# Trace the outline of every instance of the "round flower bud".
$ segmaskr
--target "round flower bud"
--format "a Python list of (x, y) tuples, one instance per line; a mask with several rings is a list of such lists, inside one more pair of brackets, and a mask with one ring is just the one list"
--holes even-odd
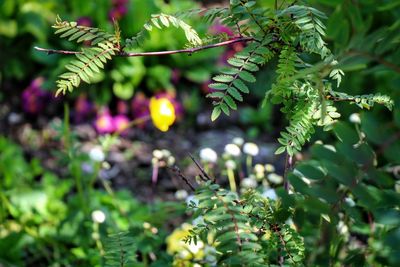
[(218, 158), (217, 154), (213, 149), (209, 148), (204, 148), (200, 150), (200, 156), (201, 160), (206, 161), (204, 162), (214, 163), (216, 162)]
[(241, 152), (241, 151), (238, 145), (234, 144), (227, 144), (225, 147), (224, 151), (228, 154), (234, 157), (236, 157), (240, 156)]
[(95, 223), (99, 223), (100, 224), (104, 222), (106, 218), (106, 216), (103, 211), (99, 210), (96, 210), (92, 212), (91, 217), (92, 215), (92, 219)]
[(97, 162), (101, 162), (105, 160), (105, 155), (101, 148), (97, 147), (93, 147), (89, 152), (89, 158), (94, 161)]
[(254, 143), (249, 142), (244, 144), (243, 149), (244, 153), (248, 154), (249, 155), (254, 156), (258, 155), (259, 151), (259, 150), (258, 146)]
[(361, 123), (361, 119), (359, 114), (358, 113), (354, 113), (349, 116), (349, 120), (350, 122), (355, 124), (359, 124)]

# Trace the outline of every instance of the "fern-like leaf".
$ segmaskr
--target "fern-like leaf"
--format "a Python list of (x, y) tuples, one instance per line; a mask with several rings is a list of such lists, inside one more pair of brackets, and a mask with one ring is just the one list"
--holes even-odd
[(228, 64), (232, 66), (228, 69), (222, 71), (222, 73), (213, 77), (214, 83), (210, 84), (209, 87), (217, 91), (207, 95), (207, 97), (214, 99), (214, 109), (212, 119), (213, 120), (217, 119), (221, 113), (221, 111), (228, 115), (230, 114), (230, 109), (236, 110), (237, 106), (236, 102), (242, 102), (243, 98), (242, 94), (250, 92), (245, 82), (251, 83), (257, 81), (253, 73), (258, 71), (260, 66), (266, 63), (273, 56), (273, 52), (266, 47), (273, 40), (270, 34), (261, 40), (250, 44), (240, 52), (236, 53), (232, 58), (228, 59)]
[(130, 49), (138, 47), (142, 45), (144, 41), (148, 38), (149, 34), (152, 30), (155, 27), (159, 29), (166, 28), (173, 26), (181, 29), (184, 31), (186, 38), (190, 44), (194, 46), (198, 46), (202, 45), (202, 41), (197, 32), (189, 25), (182, 20), (174, 16), (164, 14), (154, 14), (148, 22), (144, 24), (143, 29), (134, 37), (125, 40), (126, 49)]
[(65, 94), (67, 91), (72, 92), (73, 88), (78, 87), (82, 80), (87, 83), (90, 83), (90, 79), (94, 76), (94, 74), (104, 68), (104, 64), (114, 56), (118, 50), (112, 42), (104, 41), (106, 42), (99, 42), (97, 47), (93, 47), (82, 49), (82, 54), (76, 54), (77, 59), (72, 61), (66, 65), (66, 69), (70, 71), (65, 73), (59, 76), (60, 80), (57, 80), (57, 88), (56, 96), (60, 94), (60, 93)]
[(122, 232), (110, 235), (109, 235), (105, 243), (105, 267), (114, 267), (116, 266), (123, 267), (133, 266), (131, 265), (136, 262), (135, 252), (136, 250), (136, 246), (133, 238), (129, 232)]

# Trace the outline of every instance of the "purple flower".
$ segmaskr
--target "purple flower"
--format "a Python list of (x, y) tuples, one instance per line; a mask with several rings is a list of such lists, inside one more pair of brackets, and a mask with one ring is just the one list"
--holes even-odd
[[(141, 92), (137, 92), (131, 102), (131, 107), (133, 118), (136, 119), (142, 118), (150, 116), (149, 103), (149, 99)], [(145, 125), (140, 123), (139, 127), (143, 127)]]
[(171, 80), (173, 84), (177, 85), (181, 77), (181, 73), (180, 69), (174, 68), (172, 71)]
[(91, 27), (93, 24), (91, 18), (84, 16), (79, 18), (78, 17), (77, 24), (81, 26)]
[(94, 125), (96, 129), (99, 134), (104, 134), (111, 133), (115, 131), (115, 127), (114, 123), (113, 118), (110, 114), (108, 108), (104, 108), (97, 116), (96, 121), (95, 119)]
[(88, 100), (86, 94), (85, 96), (84, 94), (79, 96), (75, 103), (74, 110), (75, 111), (74, 116), (75, 114), (74, 119), (76, 123), (79, 123), (83, 121), (89, 117), (89, 116), (93, 111), (93, 107), (92, 103)]
[(118, 101), (117, 104), (117, 113), (120, 114), (125, 114), (125, 115), (129, 113), (129, 106), (127, 102), (123, 101)]
[(22, 96), (22, 106), (24, 111), (31, 114), (36, 114), (40, 112), (44, 109), (46, 103), (49, 98), (49, 93), (44, 91), (41, 87), (44, 81), (44, 77), (39, 77), (35, 79), (34, 79), (28, 87), (23, 91)]

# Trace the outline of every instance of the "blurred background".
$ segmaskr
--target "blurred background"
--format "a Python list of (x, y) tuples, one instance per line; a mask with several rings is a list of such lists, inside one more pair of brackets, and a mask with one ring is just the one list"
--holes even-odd
[[(245, 44), (239, 43), (226, 47), (201, 51), (192, 55), (178, 54), (168, 56), (117, 58), (113, 59), (91, 84), (85, 84), (64, 96), (54, 97), (55, 82), (72, 56), (45, 53), (35, 50), (35, 46), (54, 49), (77, 50), (79, 46), (55, 36), (52, 26), (57, 15), (64, 20), (113, 32), (113, 18), (119, 23), (124, 38), (134, 36), (151, 16), (157, 13), (174, 14), (186, 10), (225, 5), (227, 1), (163, 0), (104, 0), (92, 1), (70, 0), (0, 0), (0, 242), (0, 266), (97, 266), (101, 264), (101, 237), (116, 229), (136, 231), (140, 246), (140, 266), (168, 266), (175, 252), (180, 250), (167, 242), (173, 238), (179, 238), (179, 233), (171, 234), (185, 219), (185, 206), (183, 202), (191, 193), (169, 168), (177, 164), (188, 177), (194, 177), (198, 172), (187, 155), (192, 154), (225, 184), (229, 173), (229, 160), (234, 156), (242, 188), (262, 186), (281, 186), (284, 160), (273, 155), (276, 148), (275, 139), (286, 124), (277, 107), (270, 104), (260, 107), (265, 94), (274, 80), (275, 60), (258, 73), (257, 82), (251, 85), (249, 94), (237, 112), (211, 123), (212, 102), (205, 97), (211, 77), (226, 64), (226, 59), (243, 48)], [(344, 121), (355, 112), (363, 122), (361, 126), (372, 146), (380, 151), (379, 164), (391, 167), (396, 166), (392, 174), (399, 180), (400, 130), (400, 1), (370, 0), (357, 1), (343, 0), (309, 0), (295, 1), (317, 7), (328, 15), (326, 40), (342, 66), (346, 75), (339, 90), (353, 95), (379, 92), (391, 96), (395, 102), (395, 109), (392, 113), (377, 105), (371, 112), (361, 113), (355, 105), (338, 104)], [(111, 135), (132, 120), (149, 116), (148, 102), (152, 96), (166, 97), (173, 102), (177, 115), (177, 121), (167, 133), (161, 133), (150, 123), (145, 122), (124, 131), (118, 139)], [(184, 34), (174, 29), (152, 30), (150, 39), (138, 51), (158, 51), (184, 48), (186, 42)], [(232, 34), (230, 29), (218, 23), (208, 25), (195, 15), (183, 19), (198, 31), (200, 35), (221, 33)], [(335, 137), (320, 130), (312, 140), (332, 141)], [(274, 1), (259, 0), (258, 5), (272, 8)], [(234, 145), (241, 150), (233, 153), (227, 145)], [(308, 158), (306, 151), (298, 159)], [(294, 1), (277, 1), (282, 5)]]

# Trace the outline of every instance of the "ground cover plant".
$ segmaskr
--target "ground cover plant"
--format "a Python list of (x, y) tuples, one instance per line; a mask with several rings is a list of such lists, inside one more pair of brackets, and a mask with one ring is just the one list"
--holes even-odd
[[(399, 1), (385, 2), (376, 10), (377, 2), (322, 1), (275, 1), (231, 0), (212, 5), (206, 1), (202, 7), (191, 1), (120, 1), (92, 5), (75, 1), (65, 6), (65, 14), (51, 15), (50, 3), (5, 1), (0, 8), (5, 18), (0, 33), (8, 48), (28, 31), (38, 40), (30, 43), (34, 60), (51, 67), (31, 82), (24, 91), (20, 100), (28, 124), (7, 98), (11, 82), (28, 75), (17, 70), (25, 51), (9, 60), (11, 67), (2, 69), (4, 91), (1, 96), (6, 105), (2, 111), (7, 117), (1, 126), (5, 136), (0, 138), (0, 220), (0, 265), (11, 266), (378, 266), (395, 266), (400, 263), (399, 122), (399, 56)], [(49, 45), (41, 33), (48, 25), (40, 19), (42, 15), (54, 18), (55, 46)], [(40, 31), (11, 29), (20, 25), (29, 25), (34, 18), (44, 25)], [(220, 135), (212, 129), (224, 129), (237, 122), (240, 130), (229, 137), (226, 130)], [(92, 9), (109, 10), (107, 19), (90, 15)], [(64, 19), (71, 12), (85, 16), (78, 19)], [(141, 23), (130, 23), (133, 13), (141, 19)], [(211, 137), (198, 132), (209, 128)], [(48, 8), (49, 12), (38, 15), (41, 7)], [(26, 64), (26, 73), (36, 72)], [(85, 123), (92, 118), (94, 128)], [(176, 131), (176, 123), (183, 125)]]

